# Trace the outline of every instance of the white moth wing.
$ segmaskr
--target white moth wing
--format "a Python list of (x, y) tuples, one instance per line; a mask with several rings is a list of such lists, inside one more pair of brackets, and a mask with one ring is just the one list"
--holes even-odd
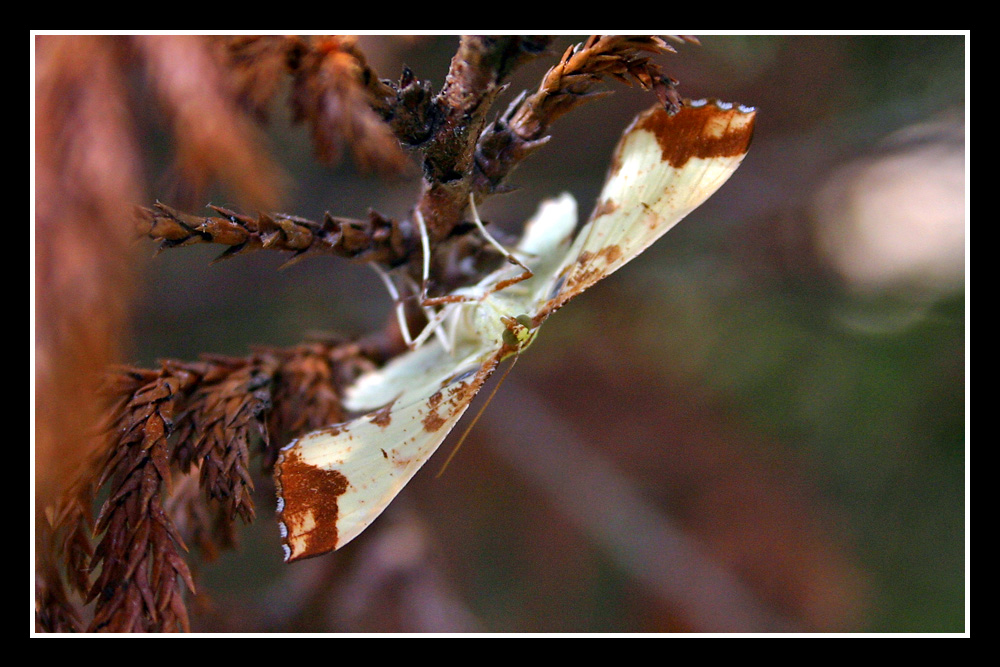
[(530, 316), (532, 334), (549, 315), (579, 293), (628, 262), (714, 193), (737, 168), (749, 145), (754, 123), (754, 110), (714, 103), (692, 103), (671, 116), (657, 106), (639, 115), (625, 133), (614, 154), (612, 167), (593, 214), (571, 243), (576, 220), (576, 203), (569, 194), (543, 203), (523, 233), (514, 254), (532, 270), (533, 278), (511, 283), (521, 269), (508, 264), (473, 286), (455, 291), (472, 300), (457, 307), (448, 326), (454, 348), (449, 352), (434, 338), (394, 359), (381, 369), (362, 375), (346, 392), (344, 406), (366, 415), (308, 434), (283, 449), (276, 466), (280, 517), (286, 560), (296, 560), (340, 548), (373, 522), (445, 439), (501, 360), (530, 343), (530, 339), (514, 348), (502, 342), (501, 316)]
[(656, 106), (640, 114), (626, 130), (614, 153), (608, 177), (590, 219), (577, 236), (558, 272), (558, 281), (549, 301), (540, 307), (538, 319), (542, 319), (570, 299), (630, 261), (706, 200), (734, 173), (748, 150), (754, 127), (755, 110), (730, 104), (700, 101), (690, 102), (673, 115)]
[[(419, 389), (407, 389), (378, 409), (356, 419), (316, 431), (297, 440), (282, 451), (275, 471), (279, 486), (279, 512), (287, 562), (341, 548), (373, 522), (440, 445), (464, 413), (479, 390), (501, 359), (497, 350), (482, 351), (477, 359), (440, 359), (437, 366), (427, 366), (428, 356), (419, 349), (398, 358), (386, 374), (362, 376), (361, 392), (376, 397), (408, 376)], [(428, 344), (426, 348), (441, 346)]]
[(535, 215), (525, 224), (524, 230), (517, 246), (517, 251), (527, 256), (527, 261), (531, 263), (533, 272), (537, 275), (544, 272), (543, 264), (549, 258), (556, 257), (560, 251), (565, 252), (573, 236), (578, 217), (576, 201), (570, 193), (564, 193), (558, 197), (543, 201)]
[(400, 355), (381, 368), (359, 376), (346, 390), (343, 400), (344, 409), (354, 412), (366, 412), (375, 410), (394, 402), (401, 406), (424, 400), (440, 389), (442, 383), (454, 374), (456, 369), (479, 368), (487, 341), (480, 341), (472, 345), (462, 345), (454, 355), (449, 354), (436, 340), (430, 340), (424, 345)]

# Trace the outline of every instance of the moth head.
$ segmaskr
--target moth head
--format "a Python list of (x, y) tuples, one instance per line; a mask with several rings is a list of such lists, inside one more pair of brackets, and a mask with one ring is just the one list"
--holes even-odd
[(516, 317), (502, 316), (501, 319), (505, 328), (502, 333), (502, 342), (508, 346), (523, 349), (534, 336), (531, 330), (532, 324), (532, 318), (526, 314), (521, 314)]

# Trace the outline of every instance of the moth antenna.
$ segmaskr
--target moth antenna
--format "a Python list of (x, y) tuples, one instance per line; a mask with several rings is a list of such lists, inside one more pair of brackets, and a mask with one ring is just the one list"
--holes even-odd
[(509, 373), (516, 363), (520, 354), (520, 349), (514, 356), (513, 360), (504, 372), (484, 403), (479, 409), (476, 414), (447, 458), (440, 469), (435, 478), (439, 478), (444, 472), (447, 467), (456, 454), (468, 435), (475, 425), (486, 408), (490, 403)]

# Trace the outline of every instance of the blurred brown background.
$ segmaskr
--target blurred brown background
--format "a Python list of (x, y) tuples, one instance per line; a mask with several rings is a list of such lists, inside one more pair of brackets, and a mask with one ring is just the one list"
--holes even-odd
[[(804, 631), (961, 632), (965, 626), (965, 443), (966, 301), (965, 103), (967, 36), (705, 36), (661, 61), (685, 98), (717, 97), (758, 107), (757, 134), (743, 166), (721, 191), (643, 255), (549, 320), (441, 478), (434, 478), (445, 456), (434, 458), (371, 529), (340, 552), (289, 566), (282, 564), (270, 481), (258, 483), (258, 521), (243, 531), (241, 548), (200, 569), (201, 594), (192, 623), (200, 631), (381, 631), (616, 632), (797, 630)], [(361, 335), (385, 324), (391, 304), (373, 271), (335, 259), (313, 258), (279, 271), (284, 258), (258, 253), (211, 265), (221, 247), (192, 247), (153, 256), (152, 242), (123, 240), (107, 273), (133, 286), (131, 298), (94, 299), (124, 311), (106, 340), (121, 340), (120, 360), (148, 367), (161, 357), (193, 359), (200, 353), (244, 354), (254, 345), (290, 345), (319, 330)], [(586, 216), (599, 190), (610, 152), (631, 117), (654, 100), (637, 89), (610, 85), (615, 94), (583, 106), (556, 123), (551, 143), (513, 173), (514, 193), (489, 200), (479, 211), (485, 219), (514, 232), (542, 198), (570, 190)], [(265, 140), (288, 181), (277, 209), (318, 220), (325, 212), (363, 218), (368, 208), (402, 217), (415, 200), (420, 181), (361, 175), (348, 158), (332, 168), (315, 160), (307, 130), (290, 124), (285, 107), (275, 104)], [(128, 111), (145, 163), (121, 190), (142, 205), (157, 199), (199, 213), (197, 205), (176, 200), (167, 138), (137, 76)], [(369, 37), (359, 44), (384, 78), (397, 78), (404, 64), (440, 87), (457, 44), (455, 36)], [(532, 89), (566, 46), (585, 37), (559, 37), (553, 54), (518, 71), (498, 110), (523, 89)], [(44, 261), (53, 235), (36, 226), (36, 281), (48, 285), (74, 267)], [(249, 211), (254, 194), (221, 187), (201, 201)], [(38, 443), (36, 481), (45, 489), (61, 450)], [(127, 225), (130, 200), (117, 211), (90, 212), (96, 224)], [(66, 205), (39, 175), (37, 207)], [(55, 336), (39, 305), (35, 353)], [(98, 243), (78, 260), (91, 269), (108, 247)], [(63, 290), (73, 295), (73, 278), (62, 278)], [(55, 364), (48, 350), (35, 363)]]

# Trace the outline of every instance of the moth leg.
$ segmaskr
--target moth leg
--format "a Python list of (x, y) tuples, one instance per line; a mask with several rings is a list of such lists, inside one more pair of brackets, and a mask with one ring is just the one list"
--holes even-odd
[(439, 310), (435, 311), (429, 308), (425, 308), (425, 313), (428, 313), (428, 323), (413, 341), (413, 347), (419, 346), (432, 334), (436, 335), (444, 348), (447, 352), (451, 353), (453, 346), (453, 342), (444, 330), (442, 325), (452, 311), (452, 307), (458, 304), (449, 304)]
[(373, 269), (382, 281), (390, 295), (393, 301), (399, 328), (404, 341), (409, 348), (415, 348), (414, 340), (411, 336), (406, 319), (404, 303), (392, 279), (385, 270), (373, 263), (367, 264)]
[[(424, 308), (424, 312), (428, 319), (428, 325), (424, 328), (433, 327), (433, 332), (440, 342), (445, 351), (451, 354), (453, 349), (451, 340), (444, 330), (443, 323), (448, 316), (447, 307), (437, 312), (430, 308)], [(417, 335), (419, 340), (423, 334), (422, 330), (421, 335)]]
[(448, 295), (440, 297), (428, 297), (427, 293), (430, 267), (430, 244), (425, 221), (420, 211), (416, 209), (414, 217), (420, 236), (422, 251), (422, 277), (420, 290), (420, 304), (425, 310), (437, 306), (448, 304), (476, 300), (471, 297), (456, 295)]
[(420, 306), (425, 309), (447, 304), (475, 300), (470, 297), (455, 295), (448, 295), (440, 297), (428, 297), (427, 291), (428, 287), (430, 267), (430, 244), (425, 221), (420, 210), (415, 210), (414, 219), (420, 236), (422, 253), (422, 273), (420, 291)]
[[(451, 353), (453, 346), (450, 339), (442, 329), (443, 320), (448, 316), (447, 308), (436, 310), (429, 305), (426, 305), (422, 300), (420, 305), (427, 319), (427, 323), (424, 328), (413, 341), (412, 347), (417, 347), (427, 339), (431, 333), (435, 334), (446, 351)], [(418, 289), (414, 281), (407, 276), (415, 294)]]
[(423, 252), (423, 284), (420, 290), (421, 294), (421, 307), (429, 322), (416, 337), (412, 337), (406, 318), (404, 300), (392, 278), (385, 270), (373, 263), (369, 264), (383, 282), (393, 301), (397, 320), (401, 335), (408, 348), (413, 349), (419, 346), (433, 333), (437, 335), (443, 346), (450, 353), (452, 348), (450, 339), (441, 329), (441, 324), (448, 313), (434, 311), (431, 304), (423, 303), (426, 298), (426, 288), (429, 271), (429, 240), (422, 215), (417, 211), (415, 217), (420, 234)]
[(429, 307), (422, 307), (428, 323), (416, 337), (412, 336), (406, 318), (404, 301), (391, 277), (385, 270), (373, 263), (369, 264), (383, 282), (393, 301), (397, 320), (401, 335), (408, 348), (414, 349), (424, 342), (432, 332), (436, 334), (446, 351), (451, 352), (452, 347), (450, 338), (441, 330), (441, 324), (448, 314), (444, 312), (438, 312)]
[(414, 219), (417, 226), (421, 242), (422, 255), (421, 296), (421, 306), (428, 306), (433, 304), (427, 304), (427, 291), (429, 279), (431, 251), (430, 250), (430, 244), (425, 221), (421, 212), (418, 208), (415, 212)]

